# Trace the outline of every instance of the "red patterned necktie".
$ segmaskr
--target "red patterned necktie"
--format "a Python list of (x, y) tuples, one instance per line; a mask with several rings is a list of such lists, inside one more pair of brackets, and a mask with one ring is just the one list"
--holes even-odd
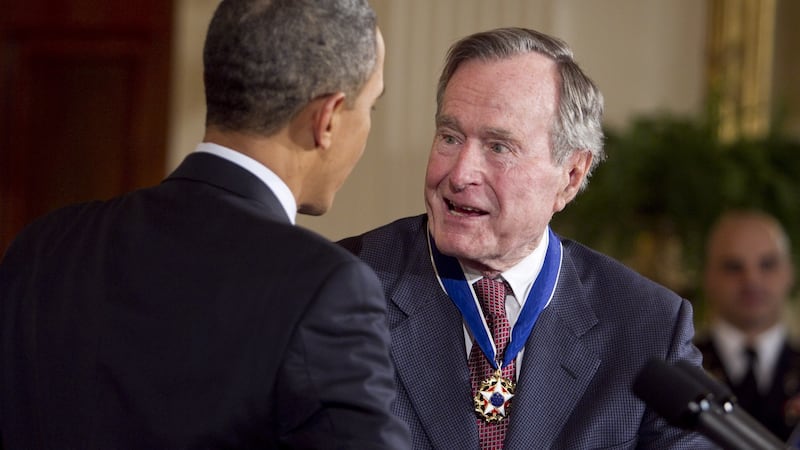
[[(494, 280), (484, 277), (475, 283), (474, 287), (496, 347), (498, 359), (501, 359), (510, 337), (510, 328), (505, 309), (506, 288), (504, 282)], [(508, 418), (504, 419), (499, 422), (489, 423), (478, 417), (480, 448), (484, 450), (491, 449), (502, 449), (508, 423)], [(481, 382), (494, 374), (495, 370), (477, 344), (473, 342), (469, 360), (473, 395), (477, 392)], [(502, 368), (502, 376), (513, 381), (515, 377), (515, 365), (513, 359), (507, 366)]]

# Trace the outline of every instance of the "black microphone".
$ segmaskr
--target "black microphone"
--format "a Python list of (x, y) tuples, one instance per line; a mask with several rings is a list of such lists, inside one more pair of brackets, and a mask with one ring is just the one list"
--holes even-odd
[(742, 425), (732, 420), (714, 403), (715, 399), (710, 389), (682, 370), (672, 366), (660, 359), (651, 359), (638, 374), (633, 385), (633, 392), (669, 423), (685, 429), (697, 430), (725, 449), (734, 450), (773, 450), (786, 449), (781, 445), (764, 445), (765, 439), (754, 439), (750, 437), (753, 433), (741, 430)]
[(749, 414), (741, 406), (737, 404), (736, 397), (728, 387), (712, 378), (705, 370), (686, 361), (679, 361), (674, 365), (710, 391), (720, 409), (720, 413), (726, 416), (733, 426), (743, 434), (745, 439), (758, 445), (757, 448), (776, 448), (785, 449), (786, 445), (776, 436), (767, 429), (758, 421)]

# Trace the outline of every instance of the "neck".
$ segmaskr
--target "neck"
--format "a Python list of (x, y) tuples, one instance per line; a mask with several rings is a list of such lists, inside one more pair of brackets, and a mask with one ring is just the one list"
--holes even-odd
[(461, 265), (473, 272), (480, 273), (484, 277), (494, 279), (501, 275), (503, 271), (498, 268), (495, 268), (477, 261), (467, 260), (456, 258)]
[(777, 324), (773, 323), (774, 324), (760, 326), (758, 327), (753, 327), (745, 329), (740, 329), (743, 333), (747, 342), (751, 343), (755, 343), (758, 338), (763, 334), (774, 327)]
[(753, 343), (762, 335), (772, 329), (780, 323), (779, 321), (773, 321), (757, 323), (740, 323), (722, 318), (729, 326), (731, 326), (738, 330), (744, 337), (746, 342)]
[(239, 152), (252, 158), (268, 168), (284, 181), (297, 201), (303, 182), (305, 170), (301, 151), (297, 151), (285, 135), (286, 133), (282, 130), (270, 136), (264, 136), (253, 133), (223, 130), (215, 127), (208, 127), (204, 136), (203, 141), (217, 144)]
[[(501, 274), (513, 268), (537, 251), (539, 245), (543, 242), (541, 238), (535, 241), (531, 246), (526, 247), (524, 252), (517, 251), (522, 254), (511, 259), (507, 258), (499, 259), (501, 258), (481, 261), (457, 258), (464, 267), (468, 267), (471, 271), (481, 273), (484, 277), (495, 278)], [(543, 253), (547, 249), (542, 249)]]

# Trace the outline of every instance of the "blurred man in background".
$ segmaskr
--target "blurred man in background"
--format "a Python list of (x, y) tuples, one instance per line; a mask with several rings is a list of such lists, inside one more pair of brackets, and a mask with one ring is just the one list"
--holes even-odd
[(712, 228), (707, 241), (704, 280), (704, 287), (711, 320), (708, 333), (697, 339), (697, 344), (704, 355), (704, 366), (709, 372), (728, 383), (737, 397), (740, 405), (781, 439), (787, 439), (800, 415), (800, 349), (790, 339), (787, 324), (783, 319), (787, 311), (787, 304), (794, 281), (794, 271), (788, 238), (780, 223), (772, 216), (756, 210), (733, 210), (723, 214)]

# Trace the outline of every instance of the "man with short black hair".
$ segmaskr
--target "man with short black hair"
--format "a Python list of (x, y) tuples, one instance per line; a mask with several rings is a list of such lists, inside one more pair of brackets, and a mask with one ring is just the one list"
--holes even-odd
[(354, 256), (316, 234), (294, 225), (296, 213), (321, 214), (330, 208), (335, 194), (363, 153), (370, 126), (370, 111), (383, 90), (384, 45), (374, 13), (365, 0), (222, 0), (210, 24), (203, 54), (208, 112), (204, 140), (163, 183), (110, 200), (66, 207), (35, 222), (18, 235), (0, 266), (0, 447), (7, 449), (69, 448), (82, 449), (294, 448), (402, 449), (408, 447), (408, 429), (388, 411), (395, 393), (383, 294), (376, 275)]

